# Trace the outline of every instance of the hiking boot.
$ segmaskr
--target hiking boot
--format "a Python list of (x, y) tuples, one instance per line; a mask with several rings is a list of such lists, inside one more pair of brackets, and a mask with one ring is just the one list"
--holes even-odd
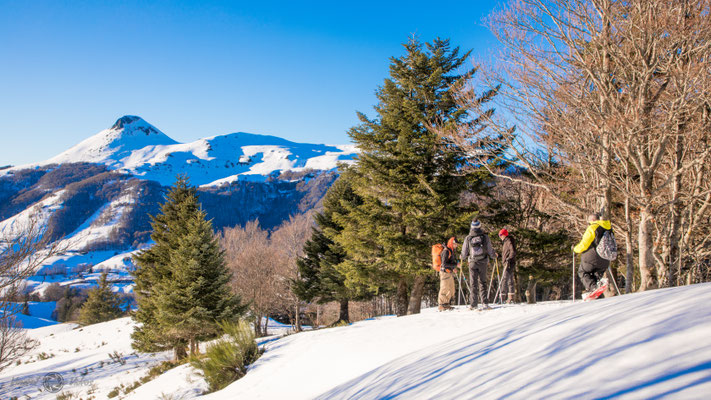
[(606, 285), (608, 284), (608, 282), (607, 278), (604, 277), (597, 281), (596, 285), (596, 289)]
[(438, 307), (438, 311), (441, 312), (446, 310), (447, 308), (443, 305), (439, 305)]
[(506, 304), (510, 304), (514, 303), (514, 293), (509, 293), (506, 302)]

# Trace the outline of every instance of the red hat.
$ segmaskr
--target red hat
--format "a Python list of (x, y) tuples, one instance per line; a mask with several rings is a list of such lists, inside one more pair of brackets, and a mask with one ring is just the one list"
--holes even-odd
[(501, 236), (508, 236), (509, 234), (509, 232), (504, 228), (502, 229), (501, 229), (498, 235)]

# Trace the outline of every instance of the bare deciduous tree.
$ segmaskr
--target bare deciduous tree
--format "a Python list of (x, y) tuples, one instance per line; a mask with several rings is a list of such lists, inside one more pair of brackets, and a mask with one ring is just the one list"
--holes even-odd
[[(271, 236), (271, 245), (274, 251), (282, 254), (282, 261), (278, 274), (279, 279), (285, 279), (288, 288), (290, 283), (298, 278), (298, 268), (296, 263), (297, 259), (303, 255), (303, 248), (310, 235), (313, 224), (311, 213), (307, 213), (292, 216), (275, 230)], [(300, 300), (296, 297), (290, 289), (282, 293), (286, 298), (289, 303), (293, 304), (294, 316), (294, 326), (297, 331), (301, 331), (301, 319), (300, 317), (302, 304)]]
[(35, 274), (38, 268), (49, 258), (60, 254), (63, 250), (59, 243), (49, 243), (44, 236), (44, 227), (40, 223), (36, 213), (29, 216), (25, 222), (10, 226), (0, 233), (0, 370), (32, 348), (32, 342), (27, 339), (15, 316), (21, 309), (21, 305), (17, 302), (25, 288), (26, 279)]
[(225, 251), (225, 259), (229, 268), (233, 272), (232, 283), (234, 291), (247, 301), (255, 319), (255, 332), (259, 335), (266, 335), (267, 324), (262, 325), (263, 320), (276, 308), (278, 299), (277, 294), (280, 290), (278, 282), (275, 278), (279, 262), (275, 258), (269, 243), (268, 232), (260, 228), (259, 222), (255, 220), (247, 223), (244, 227), (226, 228), (221, 236), (220, 241)]
[[(485, 129), (457, 129), (445, 126), (434, 127), (439, 133), (466, 148), (484, 166), (501, 153), (485, 151), (503, 145), (508, 147), (510, 160), (529, 171), (534, 179), (525, 180), (492, 168), (491, 172), (504, 179), (515, 180), (544, 189), (565, 215), (580, 220), (587, 211), (602, 209), (612, 219), (615, 227), (626, 240), (628, 286), (632, 277), (633, 229), (637, 234), (638, 265), (640, 274), (639, 290), (679, 282), (684, 260), (691, 261), (691, 255), (709, 247), (698, 238), (704, 227), (699, 222), (708, 220), (708, 164), (711, 153), (710, 110), (711, 2), (706, 0), (624, 2), (615, 0), (513, 0), (490, 18), (490, 27), (504, 47), (500, 57), (491, 68), (482, 68), (480, 84), (499, 88), (497, 115), (484, 114)], [(464, 90), (461, 101), (475, 111), (481, 111), (481, 105)], [(625, 204), (624, 218), (617, 204)]]

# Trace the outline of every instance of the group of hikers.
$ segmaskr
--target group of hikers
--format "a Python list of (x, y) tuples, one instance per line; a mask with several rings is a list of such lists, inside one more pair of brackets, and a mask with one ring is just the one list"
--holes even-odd
[[(455, 237), (451, 237), (447, 242), (433, 246), (432, 252), (434, 269), (439, 271), (440, 287), (438, 299), (439, 312), (454, 308), (451, 303), (455, 293), (455, 277), (466, 260), (469, 271), (469, 309), (485, 310), (489, 308), (488, 290), (486, 286), (489, 261), (496, 260), (498, 256), (487, 233), (482, 229), (481, 222), (476, 219), (471, 222), (469, 235), (464, 239), (458, 263), (456, 255), (458, 243)], [(580, 254), (581, 260), (578, 275), (584, 286), (583, 299), (587, 299), (592, 293), (597, 295), (608, 285), (604, 275), (612, 261), (616, 256), (616, 245), (610, 221), (601, 219), (599, 214), (593, 213), (588, 216), (588, 227), (579, 243), (571, 248), (575, 254)], [(516, 271), (516, 241), (505, 227), (499, 231), (498, 235), (502, 242), (501, 260), (503, 269), (497, 293), (506, 294), (506, 303), (513, 303), (515, 295), (514, 275)]]

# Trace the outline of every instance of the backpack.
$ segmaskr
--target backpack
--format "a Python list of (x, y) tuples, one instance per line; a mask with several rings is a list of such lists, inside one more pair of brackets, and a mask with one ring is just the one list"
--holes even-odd
[(479, 234), (471, 237), (470, 242), (470, 250), (469, 259), (479, 260), (484, 258), (488, 255), (485, 248), (485, 239), (483, 234)]
[(442, 263), (441, 253), (442, 253), (446, 245), (439, 243), (432, 246), (432, 268), (436, 271), (440, 271)]
[(610, 230), (605, 230), (597, 245), (595, 249), (598, 255), (602, 258), (609, 261), (614, 261), (617, 257), (617, 245), (615, 240), (614, 233)]

